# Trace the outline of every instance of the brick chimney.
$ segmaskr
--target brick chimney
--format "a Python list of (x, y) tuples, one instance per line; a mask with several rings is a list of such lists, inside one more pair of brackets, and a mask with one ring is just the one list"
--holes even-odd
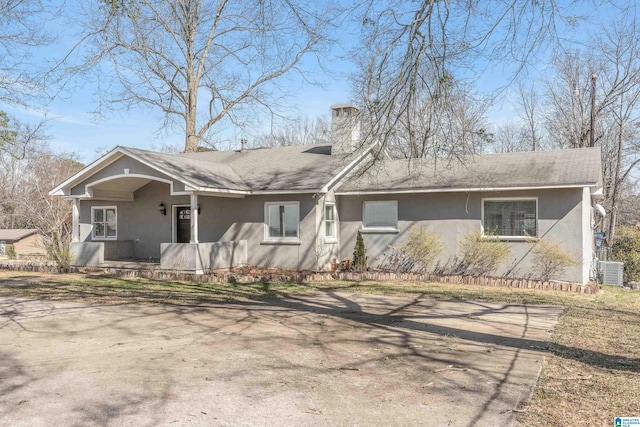
[(351, 104), (338, 104), (331, 106), (332, 114), (331, 128), (332, 136), (332, 155), (349, 154), (356, 150), (359, 146), (361, 135), (361, 127), (359, 110)]

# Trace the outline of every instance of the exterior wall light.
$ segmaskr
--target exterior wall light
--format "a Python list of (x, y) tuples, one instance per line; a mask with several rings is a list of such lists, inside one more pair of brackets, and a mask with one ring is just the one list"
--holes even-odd
[(158, 207), (158, 209), (161, 215), (166, 216), (166, 207), (162, 201)]

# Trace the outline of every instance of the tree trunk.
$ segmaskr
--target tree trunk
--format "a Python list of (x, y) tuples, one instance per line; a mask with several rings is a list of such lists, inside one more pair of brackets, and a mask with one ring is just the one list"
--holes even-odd
[(622, 153), (624, 137), (623, 135), (624, 129), (624, 120), (621, 119), (618, 138), (618, 144), (616, 156), (616, 162), (615, 171), (613, 177), (613, 188), (611, 200), (611, 211), (607, 241), (610, 245), (612, 243), (615, 236), (615, 232), (617, 219), (617, 206), (619, 194), (619, 188), (621, 184), (620, 173), (622, 158)]
[(192, 152), (196, 152), (200, 141), (197, 132), (196, 124), (197, 110), (197, 90), (198, 86), (197, 81), (193, 75), (192, 80), (187, 83), (187, 100), (185, 122), (186, 126), (185, 131), (186, 129), (185, 152), (187, 153)]
[(186, 134), (185, 149), (185, 153), (196, 152), (200, 141), (198, 136), (196, 119), (197, 117), (197, 97), (200, 80), (197, 70), (194, 44), (197, 30), (197, 20), (199, 15), (198, 8), (190, 2), (187, 2), (183, 5), (185, 17), (184, 38), (186, 46), (186, 89), (185, 128)]

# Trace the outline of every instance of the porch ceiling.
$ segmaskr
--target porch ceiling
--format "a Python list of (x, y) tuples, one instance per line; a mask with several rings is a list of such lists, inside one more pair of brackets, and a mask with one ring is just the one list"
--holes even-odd
[(89, 187), (87, 187), (90, 192), (92, 199), (102, 200), (125, 201), (133, 201), (133, 193), (140, 188), (152, 181), (152, 179), (137, 177), (115, 177), (111, 179), (97, 183)]
[(101, 182), (91, 187), (95, 190), (114, 191), (130, 193), (134, 192), (145, 185), (152, 181), (149, 179), (137, 177), (120, 177), (109, 180)]

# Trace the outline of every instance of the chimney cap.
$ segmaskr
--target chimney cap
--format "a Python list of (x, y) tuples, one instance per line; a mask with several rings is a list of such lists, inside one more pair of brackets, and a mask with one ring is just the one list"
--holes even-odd
[(356, 106), (351, 103), (341, 103), (339, 104), (335, 104), (330, 107), (332, 110), (346, 108), (351, 108), (358, 109)]
[(241, 152), (245, 152), (247, 149), (247, 140), (246, 138), (242, 138), (240, 142), (241, 142)]

